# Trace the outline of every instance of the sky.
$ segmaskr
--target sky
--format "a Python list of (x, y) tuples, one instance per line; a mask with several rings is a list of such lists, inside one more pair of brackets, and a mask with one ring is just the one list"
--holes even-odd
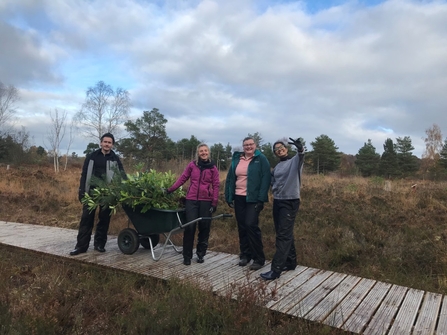
[[(417, 157), (423, 155), (425, 131), (436, 123), (446, 138), (447, 132), (447, 0), (352, 0), (310, 0), (306, 1), (276, 0), (0, 0), (0, 81), (6, 85), (14, 85), (19, 91), (20, 99), (17, 103), (16, 128), (25, 127), (31, 136), (31, 144), (49, 149), (48, 132), (51, 125), (50, 111), (66, 111), (69, 119), (82, 107), (87, 89), (100, 81), (129, 91), (132, 102), (130, 119), (134, 120), (156, 107), (167, 120), (166, 129), (168, 137), (175, 141), (194, 136), (210, 145), (220, 143), (240, 148), (242, 139), (249, 134), (259, 133), (266, 144), (287, 137), (302, 137), (311, 151), (311, 142), (321, 135), (329, 136), (341, 152), (355, 155), (369, 139), (381, 155), (386, 138), (410, 137)], [(78, 130), (69, 151), (81, 155), (91, 140)], [(65, 151), (69, 139), (67, 134), (60, 148)], [(124, 128), (116, 137), (126, 137)]]

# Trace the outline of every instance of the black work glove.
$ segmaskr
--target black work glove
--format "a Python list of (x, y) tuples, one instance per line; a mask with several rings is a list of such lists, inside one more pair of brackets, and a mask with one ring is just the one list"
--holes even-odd
[(84, 196), (85, 192), (81, 190), (79, 190), (78, 197), (79, 200), (82, 204), (82, 200)]
[(212, 214), (216, 212), (217, 208), (217, 206), (211, 206), (209, 210), (210, 214)]
[(289, 144), (293, 144), (297, 148), (298, 152), (302, 152), (304, 151), (304, 147), (302, 143), (301, 144), (301, 140), (302, 139), (298, 138), (295, 140), (292, 138), (288, 138), (292, 141), (287, 143)]
[(161, 191), (164, 192), (162, 193), (166, 195), (172, 193), (168, 191), (169, 190), (165, 188), (161, 188)]
[(234, 202), (229, 202), (227, 203), (229, 207), (234, 209)]
[(257, 204), (255, 206), (255, 211), (258, 213), (262, 211), (264, 207), (264, 203), (262, 202), (257, 202)]

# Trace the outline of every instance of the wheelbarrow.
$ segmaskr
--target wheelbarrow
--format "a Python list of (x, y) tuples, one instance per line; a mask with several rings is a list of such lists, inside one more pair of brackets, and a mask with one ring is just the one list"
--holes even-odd
[[(183, 232), (185, 227), (201, 220), (212, 220), (224, 217), (232, 217), (232, 214), (222, 214), (210, 217), (202, 217), (186, 222), (185, 209), (167, 210), (153, 208), (143, 213), (141, 212), (141, 208), (133, 208), (129, 206), (122, 206), (129, 219), (128, 227), (122, 230), (118, 236), (118, 245), (120, 250), (125, 254), (132, 254), (136, 252), (141, 244), (146, 249), (150, 249), (153, 260), (158, 261), (162, 256), (167, 247), (172, 247), (176, 252), (181, 253), (182, 248), (174, 244), (170, 237)], [(160, 234), (164, 234), (165, 240), (163, 244), (157, 247), (160, 239)], [(129, 227), (131, 222), (135, 229)]]

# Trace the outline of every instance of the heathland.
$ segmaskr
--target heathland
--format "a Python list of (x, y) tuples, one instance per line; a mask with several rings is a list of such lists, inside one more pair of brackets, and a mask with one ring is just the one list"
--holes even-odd
[[(6, 316), (0, 322), (20, 334), (20, 326), (37, 333), (39, 329), (48, 333), (86, 334), (91, 333), (140, 333), (217, 334), (252, 330), (251, 326), (257, 326), (257, 334), (291, 334), (299, 328), (303, 334), (330, 333), (334, 330), (272, 315), (265, 316), (266, 311), (253, 313), (244, 303), (251, 305), (257, 299), (246, 292), (238, 304), (221, 299), (208, 299), (211, 293), (196, 290), (193, 283), (157, 283), (134, 275), (130, 276), (73, 264), (66, 261), (49, 261), (43, 256), (33, 257), (24, 252), (1, 247), (2, 285), (0, 296), (0, 314)], [(299, 264), (383, 281), (423, 290), (447, 294), (447, 235), (446, 231), (447, 199), (447, 183), (418, 180), (386, 180), (375, 177), (370, 178), (329, 176), (305, 174), (303, 179), (301, 207), (296, 221), (295, 236)], [(50, 167), (42, 166), (0, 167), (0, 220), (77, 229), (81, 208), (77, 195), (81, 167), (76, 164), (56, 174)], [(213, 222), (209, 244), (211, 250), (238, 254), (237, 228), (234, 219)], [(260, 223), (267, 258), (272, 259), (275, 249), (275, 238), (270, 201), (261, 213)], [(160, 311), (168, 310), (176, 299), (170, 294), (184, 294), (185, 301), (173, 316), (166, 316), (160, 321), (130, 321), (131, 317), (160, 319)], [(112, 219), (109, 234), (116, 234), (127, 225), (127, 216), (119, 211)], [(223, 193), (226, 172), (221, 173), (221, 194), (217, 213), (233, 212), (224, 202)], [(205, 311), (187, 304), (188, 299), (199, 305), (208, 304)], [(101, 280), (107, 281), (106, 290), (101, 289)], [(193, 312), (194, 316), (182, 313), (183, 308)], [(67, 246), (67, 254), (74, 245), (75, 241)], [(118, 313), (118, 319), (112, 319), (112, 313)], [(0, 327), (0, 334), (9, 332)]]

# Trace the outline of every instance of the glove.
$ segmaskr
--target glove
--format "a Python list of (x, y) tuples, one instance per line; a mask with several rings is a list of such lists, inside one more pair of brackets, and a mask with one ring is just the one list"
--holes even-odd
[(229, 202), (227, 203), (229, 207), (234, 209), (234, 203), (233, 202)]
[(82, 198), (83, 199), (85, 193), (81, 190), (79, 190), (78, 196), (79, 202), (83, 203), (82, 202)]
[(173, 193), (170, 191), (168, 190), (170, 189), (162, 188), (161, 187), (162, 192), (167, 195)]
[(262, 211), (264, 207), (264, 203), (262, 202), (258, 202), (255, 206), (255, 211), (258, 213)]
[(216, 212), (217, 208), (217, 206), (211, 206), (209, 210), (210, 214), (212, 214)]
[(288, 138), (292, 141), (287, 143), (290, 144), (291, 144), (295, 145), (298, 151), (299, 152), (303, 152), (304, 150), (303, 144), (301, 142), (300, 138), (298, 138), (295, 140), (292, 138)]

